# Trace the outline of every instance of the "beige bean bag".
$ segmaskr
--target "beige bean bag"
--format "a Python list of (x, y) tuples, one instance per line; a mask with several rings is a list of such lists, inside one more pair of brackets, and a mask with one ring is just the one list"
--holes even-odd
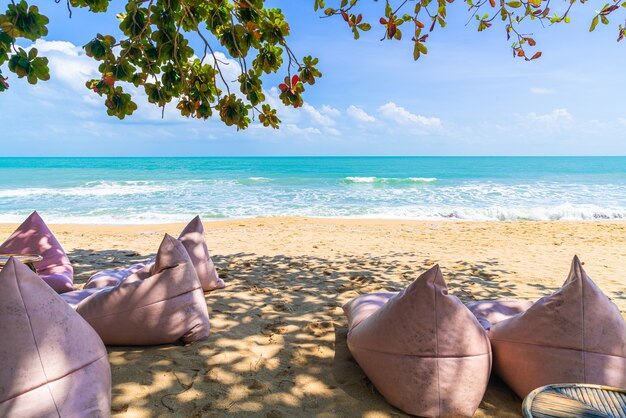
[[(196, 271), (204, 292), (226, 287), (224, 281), (219, 277), (213, 262), (209, 254), (205, 239), (205, 235), (203, 226), (200, 217), (196, 216), (183, 230), (178, 238), (181, 242), (188, 253)], [(99, 288), (118, 285), (131, 275), (154, 263), (154, 258), (146, 263), (139, 263), (121, 269), (105, 270), (95, 274), (86, 282), (84, 289)]]
[(106, 344), (119, 345), (149, 345), (173, 343), (179, 340), (188, 343), (207, 338), (210, 330), (208, 311), (202, 288), (196, 272), (187, 252), (180, 241), (166, 234), (159, 249), (154, 263), (131, 275), (117, 286), (106, 288), (91, 295), (78, 303), (76, 310), (97, 332)]
[(626, 324), (618, 309), (586, 274), (578, 258), (574, 257), (568, 277), (560, 290), (537, 301), (525, 312), (492, 326), (489, 334), (494, 354), (494, 369), (511, 388), (522, 398), (536, 388), (553, 383), (588, 383), (626, 388)]
[(471, 417), (479, 406), (487, 386), (491, 365), (491, 351), (486, 333), (472, 314), (456, 297), (449, 295), (439, 267), (435, 266), (423, 274), (403, 291), (398, 294), (378, 294), (361, 296), (343, 306), (349, 319), (348, 346), (352, 354), (367, 376), (389, 403), (410, 414), (428, 417)]
[(91, 327), (77, 314), (46, 284), (32, 271), (12, 257), (0, 273), (2, 288), (0, 295), (0, 417), (106, 417), (110, 415), (111, 395), (111, 375), (107, 352), (101, 340)]

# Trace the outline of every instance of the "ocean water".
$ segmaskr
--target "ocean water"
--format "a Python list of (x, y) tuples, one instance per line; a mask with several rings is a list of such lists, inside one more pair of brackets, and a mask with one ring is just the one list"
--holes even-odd
[(205, 220), (281, 216), (447, 220), (605, 220), (626, 219), (626, 157), (321, 157), (217, 158), (0, 158), (0, 222), (20, 222), (33, 210), (38, 210), (48, 222), (111, 224), (184, 222), (199, 213)]

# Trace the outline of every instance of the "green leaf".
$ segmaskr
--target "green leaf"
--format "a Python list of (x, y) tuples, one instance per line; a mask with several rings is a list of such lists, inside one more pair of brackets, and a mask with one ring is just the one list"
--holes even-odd
[(592, 32), (596, 27), (599, 22), (599, 17), (596, 15), (592, 20), (592, 22), (589, 31)]
[(415, 42), (414, 48), (413, 51), (413, 58), (416, 62), (418, 60), (421, 54), (420, 50), (418, 46), (418, 42)]

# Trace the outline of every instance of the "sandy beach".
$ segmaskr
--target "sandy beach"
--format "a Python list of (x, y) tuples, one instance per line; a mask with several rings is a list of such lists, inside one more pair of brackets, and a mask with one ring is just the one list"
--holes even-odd
[[(626, 222), (450, 222), (283, 218), (262, 218), (230, 221), (205, 222), (209, 249), (220, 275), (229, 287), (206, 294), (213, 332), (208, 340), (187, 346), (129, 347), (108, 347), (113, 379), (112, 405), (114, 417), (203, 416), (319, 417), (352, 416), (374, 417), (405, 416), (379, 395), (351, 357), (346, 345), (346, 321), (340, 306), (357, 295), (373, 292), (401, 290), (432, 264), (440, 263), (450, 292), (464, 301), (492, 299), (518, 299), (533, 300), (557, 290), (566, 278), (573, 254), (580, 256), (588, 273), (626, 316)], [(50, 225), (75, 266), (75, 287), (79, 288), (95, 271), (144, 261), (154, 254), (165, 232), (178, 236), (184, 224), (122, 226)], [(493, 377), (476, 417), (512, 417), (521, 415), (521, 401), (502, 382)], [(0, 224), (0, 236), (8, 236), (18, 225)]]

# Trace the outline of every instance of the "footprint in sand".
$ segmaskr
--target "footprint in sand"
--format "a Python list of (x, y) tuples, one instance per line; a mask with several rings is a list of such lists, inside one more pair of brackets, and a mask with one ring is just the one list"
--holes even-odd
[(334, 321), (316, 321), (308, 324), (304, 328), (306, 332), (315, 336), (321, 336), (326, 334), (334, 328)]
[(366, 276), (360, 275), (350, 275), (349, 278), (351, 281), (363, 284), (364, 283), (371, 281), (371, 278)]
[(293, 308), (286, 303), (276, 303), (272, 305), (271, 304), (272, 309), (277, 312), (292, 312), (293, 310)]

